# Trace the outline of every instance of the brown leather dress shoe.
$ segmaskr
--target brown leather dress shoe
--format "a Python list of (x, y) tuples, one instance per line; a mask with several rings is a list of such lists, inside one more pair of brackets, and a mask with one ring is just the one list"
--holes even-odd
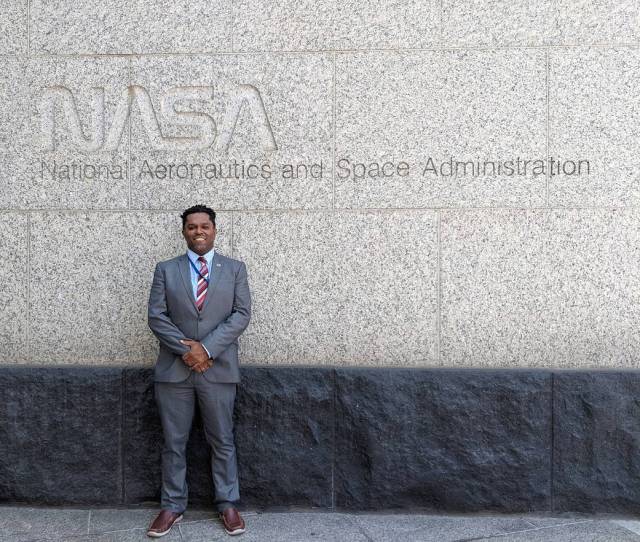
[(147, 534), (149, 537), (158, 538), (163, 536), (169, 533), (173, 525), (181, 520), (183, 516), (182, 514), (163, 509), (154, 520), (148, 529)]
[(245, 523), (236, 509), (232, 507), (225, 509), (221, 514), (220, 512), (220, 517), (224, 525), (225, 531), (230, 535), (237, 535), (241, 534), (245, 532)]

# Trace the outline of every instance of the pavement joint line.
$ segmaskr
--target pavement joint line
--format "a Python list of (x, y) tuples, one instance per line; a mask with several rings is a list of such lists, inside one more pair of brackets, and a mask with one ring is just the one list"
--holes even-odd
[[(186, 520), (181, 520), (180, 525), (188, 525), (200, 523), (211, 522), (213, 523), (222, 524), (222, 523), (219, 519), (215, 518), (202, 518), (204, 519), (185, 521)], [(244, 514), (241, 516), (246, 517)]]
[(348, 519), (352, 524), (353, 525), (357, 527), (358, 531), (360, 531), (365, 538), (368, 542), (375, 542), (373, 538), (369, 535), (361, 524), (357, 517), (358, 516), (346, 515)]
[[(143, 530), (147, 527), (133, 527), (126, 529), (102, 530), (98, 532), (92, 533), (90, 531), (89, 524), (88, 522), (87, 534), (97, 535), (131, 531), (136, 530)], [(199, 523), (206, 522), (213, 522), (221, 524), (220, 518), (215, 517), (206, 518), (189, 520), (182, 520), (178, 526), (182, 525)], [(255, 512), (250, 513), (242, 513), (242, 517), (254, 517), (261, 515)], [(72, 535), (75, 536), (85, 536), (83, 535)], [(91, 513), (91, 509), (89, 515), (89, 517)]]
[(588, 520), (567, 523), (536, 527), (536, 528), (512, 531), (501, 533), (497, 533), (481, 537), (468, 538), (456, 540), (453, 542), (470, 542), (480, 540), (488, 540), (494, 538), (502, 538), (509, 535), (523, 533), (568, 526), (592, 522), (595, 521), (590, 519)]
[(90, 534), (90, 530), (91, 514), (91, 510), (90, 508), (88, 512), (87, 527), (87, 534)]
[[(107, 534), (122, 533), (132, 531), (146, 531), (146, 527), (132, 527), (127, 529), (103, 530), (93, 533), (86, 533), (96, 536)], [(180, 528), (184, 525), (188, 525), (200, 523), (211, 522), (216, 523), (222, 525), (221, 521), (217, 518), (202, 518), (204, 519), (186, 521), (182, 519), (177, 526), (179, 531), (181, 532)], [(74, 537), (83, 536), (85, 535), (70, 535)], [(248, 514), (243, 514), (242, 515), (247, 518)]]
[[(208, 534), (209, 539), (213, 540), (214, 542), (219, 540), (226, 539), (227, 535), (224, 532), (222, 522), (220, 522), (221, 530), (218, 534), (214, 535), (213, 534), (214, 538), (210, 538)], [(178, 527), (179, 533), (181, 540), (186, 540), (184, 533), (182, 532), (182, 528), (186, 526), (182, 521), (178, 524)], [(196, 522), (191, 522), (191, 524), (198, 523)]]
[[(94, 536), (98, 536), (106, 534), (121, 533), (123, 533), (133, 531), (146, 531), (146, 527), (131, 527), (133, 528), (125, 529), (121, 529), (100, 531), (92, 533), (88, 533)], [(72, 535), (75, 537), (82, 536), (86, 536), (84, 535)]]
[[(610, 522), (622, 528), (635, 535), (640, 539), (640, 533), (631, 529), (620, 523), (622, 521), (630, 521), (628, 520), (611, 520)], [(635, 520), (630, 520), (633, 521)]]

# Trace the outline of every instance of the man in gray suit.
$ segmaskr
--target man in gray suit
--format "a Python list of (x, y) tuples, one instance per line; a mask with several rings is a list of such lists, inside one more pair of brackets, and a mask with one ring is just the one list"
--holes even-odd
[(218, 254), (213, 248), (216, 234), (215, 211), (205, 206), (196, 204), (182, 213), (183, 234), (188, 247), (187, 253), (156, 265), (150, 294), (148, 312), (148, 325), (161, 343), (154, 373), (155, 395), (163, 430), (161, 510), (146, 532), (150, 537), (160, 537), (168, 533), (175, 522), (180, 521), (187, 504), (186, 463), (186, 447), (192, 423), (196, 398), (201, 411), (206, 439), (212, 448), (211, 467), (215, 491), (215, 503), (227, 533), (232, 535), (244, 533), (245, 524), (233, 503), (240, 498), (232, 419), (237, 385), (240, 381), (238, 358), (238, 338), (250, 322), (251, 302), (245, 263)]

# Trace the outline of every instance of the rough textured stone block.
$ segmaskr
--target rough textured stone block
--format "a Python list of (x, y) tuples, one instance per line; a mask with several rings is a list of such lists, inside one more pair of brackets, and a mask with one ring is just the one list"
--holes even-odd
[(154, 395), (153, 368), (132, 367), (123, 369), (123, 426), (122, 431), (124, 503), (135, 504), (145, 501), (159, 501), (161, 484), (161, 452), (163, 440), (161, 426)]
[(640, 265), (640, 256), (635, 248), (640, 242), (640, 230), (637, 211), (584, 210), (488, 211), (444, 212), (442, 221), (441, 236), (442, 324), (442, 362), (447, 365), (555, 366), (562, 367), (636, 366), (640, 339), (636, 323), (640, 315), (640, 280), (634, 270)]
[(420, 1), (413, 0), (399, 4), (388, 0), (377, 0), (365, 3), (351, 2), (313, 2), (308, 0), (301, 2), (288, 1), (275, 4), (264, 0), (242, 0), (233, 4), (235, 30), (234, 47), (237, 51), (294, 50), (389, 48), (401, 48), (422, 47), (433, 45), (439, 41), (440, 12), (438, 2), (434, 0)]
[(31, 31), (32, 49), (38, 53), (68, 54), (73, 53), (174, 53), (216, 51), (222, 50), (231, 51), (232, 29), (230, 0), (205, 0), (173, 2), (169, 0), (162, 0), (151, 5), (143, 0), (128, 2), (121, 0), (80, 0), (72, 6), (61, 1), (32, 0), (31, 5)]
[[(294, 506), (331, 507), (342, 509), (419, 509), (459, 511), (529, 511), (638, 513), (637, 453), (639, 373), (628, 371), (567, 371), (446, 369), (414, 370), (387, 368), (262, 367), (245, 365), (234, 414), (241, 487), (241, 508)], [(58, 367), (42, 368), (3, 365), (0, 369), (0, 383), (5, 391), (0, 407), (0, 500), (7, 502), (108, 504), (159, 501), (162, 435), (155, 403), (151, 368)], [(190, 503), (212, 509), (213, 497), (208, 450), (197, 411), (188, 451)], [(539, 528), (550, 528), (562, 522), (552, 518), (526, 519)], [(517, 530), (523, 518), (511, 518), (512, 525), (486, 526), (496, 532)], [(432, 529), (445, 529), (444, 521), (431, 517)], [(117, 515), (112, 510), (97, 522), (109, 522)], [(141, 518), (126, 517), (131, 530)], [(206, 517), (196, 512), (191, 521)]]
[[(537, 50), (514, 50), (476, 51), (378, 52), (336, 55), (336, 165), (335, 178), (336, 206), (343, 207), (523, 206), (536, 206), (544, 203), (545, 175), (536, 174), (531, 164), (518, 166), (517, 160), (544, 158), (546, 101), (544, 52)], [(510, 171), (503, 164), (512, 161)]]
[(637, 473), (640, 469), (640, 455), (638, 437), (640, 429), (640, 375), (636, 372), (566, 372), (554, 372), (554, 458), (553, 473), (554, 509), (558, 511), (609, 512), (636, 514), (640, 513), (640, 480)]
[(52, 59), (10, 60), (0, 76), (0, 97), (3, 105), (0, 110), (0, 180), (5, 188), (0, 195), (0, 206), (26, 208), (122, 208), (128, 205), (128, 122), (126, 115), (118, 117), (115, 113), (119, 103), (126, 106), (129, 75), (129, 61), (123, 58), (82, 58), (78, 59)]
[[(325, 208), (331, 205), (332, 193), (331, 166), (333, 65), (328, 55), (240, 55), (146, 58), (133, 60), (133, 82), (147, 90), (156, 115), (142, 114), (160, 122), (163, 139), (150, 137), (144, 123), (133, 123), (132, 128), (132, 200), (137, 208), (173, 208), (196, 199), (222, 209), (255, 208)], [(187, 118), (162, 110), (161, 101), (175, 96), (188, 98), (178, 102), (179, 111), (197, 111), (199, 115)], [(133, 109), (135, 118), (139, 118), (141, 99)]]
[(234, 215), (234, 255), (247, 262), (254, 303), (252, 321), (241, 341), (243, 360), (263, 364), (273, 363), (433, 365), (437, 363), (437, 283), (437, 226), (435, 213), (430, 211), (368, 211), (343, 213), (241, 213)]
[(243, 504), (253, 507), (292, 505), (329, 508), (332, 503), (332, 491), (334, 374), (332, 369), (244, 367), (242, 371), (243, 382), (240, 386), (236, 402), (236, 439), (240, 476), (240, 491)]
[(28, 344), (27, 329), (28, 307), (27, 303), (28, 295), (28, 282), (27, 278), (28, 268), (28, 218), (25, 214), (13, 213), (0, 213), (0, 251), (2, 255), (0, 262), (0, 305), (2, 309), (0, 313), (0, 361), (10, 363), (19, 363), (28, 360)]
[[(31, 253), (38, 255), (31, 263), (31, 312), (32, 360), (36, 363), (93, 363), (98, 364), (131, 362), (148, 363), (156, 357), (157, 341), (147, 326), (147, 303), (155, 265), (159, 261), (184, 253), (186, 245), (181, 235), (180, 211), (170, 213), (89, 213), (55, 212), (36, 214), (32, 217), (31, 236)], [(216, 246), (221, 253), (229, 254), (230, 228), (228, 215), (220, 214), (217, 219), (218, 231)], [(83, 358), (77, 358), (80, 350)]]
[(555, 51), (550, 53), (549, 81), (549, 147), (551, 155), (575, 162), (579, 160), (589, 161), (576, 164), (568, 162), (549, 181), (549, 204), (557, 206), (594, 206), (628, 207), (640, 205), (640, 166), (637, 159), (640, 149), (637, 127), (640, 122), (640, 96), (636, 90), (640, 85), (640, 50), (625, 48), (621, 49), (583, 49)]
[(470, 2), (462, 0), (444, 0), (442, 5), (443, 41), (448, 46), (468, 46), (491, 45), (508, 46), (580, 44), (637, 42), (640, 32), (640, 19), (637, 12), (637, 4), (632, 0), (611, 2), (604, 0), (543, 0), (536, 2), (525, 0), (496, 0), (489, 2)]
[(89, 370), (78, 368), (54, 368), (4, 367), (0, 373), (3, 398), (0, 404), (0, 500), (46, 503), (115, 503), (121, 500), (121, 459), (120, 454), (121, 408), (121, 370), (114, 368), (93, 368)]
[(479, 510), (524, 511), (548, 509), (550, 505), (551, 401), (551, 376), (544, 372), (483, 371), (473, 370), (438, 370), (418, 371), (371, 369), (337, 369), (336, 374), (336, 432), (335, 505), (340, 508), (357, 509), (415, 507), (437, 510)]
[(27, 51), (28, 32), (27, 27), (28, 0), (5, 0), (0, 5), (0, 9), (2, 13), (0, 20), (0, 54), (25, 54)]

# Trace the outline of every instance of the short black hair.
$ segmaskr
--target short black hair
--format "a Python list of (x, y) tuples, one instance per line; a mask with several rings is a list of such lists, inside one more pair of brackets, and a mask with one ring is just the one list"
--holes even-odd
[(209, 215), (210, 219), (214, 226), (216, 225), (215, 220), (216, 213), (212, 209), (205, 205), (198, 204), (186, 209), (181, 215), (183, 229), (186, 223), (186, 219), (188, 215), (196, 213), (205, 213)]

